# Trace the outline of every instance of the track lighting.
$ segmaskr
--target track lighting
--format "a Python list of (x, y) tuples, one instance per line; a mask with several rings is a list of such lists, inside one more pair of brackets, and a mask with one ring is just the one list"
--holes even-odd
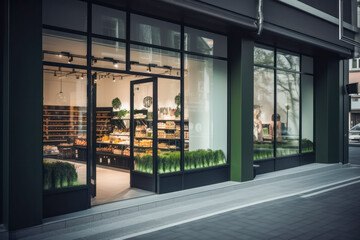
[(57, 75), (55, 70), (54, 73), (55, 78)]
[(81, 79), (84, 79), (84, 74), (82, 72), (81, 76)]
[(73, 56), (70, 56), (68, 60), (69, 65), (72, 61), (73, 63)]
[(118, 66), (118, 65), (117, 61), (114, 61), (113, 64), (113, 66), (117, 68)]
[(115, 76), (113, 74), (113, 82), (115, 82)]
[(148, 73), (151, 73), (151, 65), (149, 63), (147, 70)]

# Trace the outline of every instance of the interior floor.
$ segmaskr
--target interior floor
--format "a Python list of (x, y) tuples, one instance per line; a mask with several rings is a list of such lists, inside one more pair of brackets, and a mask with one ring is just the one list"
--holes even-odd
[[(97, 165), (96, 170), (96, 177), (97, 181), (96, 192), (96, 197), (92, 198), (91, 205), (97, 205), (112, 202), (128, 199), (150, 195), (155, 193), (137, 188), (130, 188), (130, 173), (128, 170), (124, 170), (116, 168)], [(86, 164), (82, 162), (74, 160), (61, 160), (54, 158), (44, 158), (44, 160), (49, 161), (61, 161), (68, 162), (74, 164), (78, 175), (78, 180), (79, 184), (86, 184)]]
[(119, 169), (110, 167), (97, 166), (96, 173), (97, 184), (96, 189), (96, 196), (92, 200), (92, 205), (96, 205), (111, 202), (144, 196), (153, 194), (153, 192), (148, 191), (136, 188), (130, 188), (130, 175), (129, 171)]

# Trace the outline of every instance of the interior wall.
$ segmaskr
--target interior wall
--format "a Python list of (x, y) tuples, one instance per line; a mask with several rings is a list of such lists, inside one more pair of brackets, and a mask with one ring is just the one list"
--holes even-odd
[[(137, 79), (125, 76), (121, 81), (116, 78), (115, 83), (110, 76), (110, 78), (103, 79), (97, 82), (97, 107), (112, 107), (112, 100), (117, 97), (119, 98), (122, 104), (121, 107), (122, 110), (130, 110), (130, 82)], [(158, 81), (158, 107), (169, 107), (173, 109), (176, 108), (175, 100), (175, 96), (180, 93), (180, 81), (178, 80), (159, 78)], [(139, 96), (143, 96), (148, 95), (153, 97), (152, 94), (151, 84), (140, 84), (142, 85), (137, 85)], [(136, 109), (143, 109), (143, 97), (135, 100), (134, 105)]]
[(79, 106), (83, 107), (87, 106), (87, 81), (85, 76), (84, 79), (78, 79), (74, 76), (70, 76), (63, 78), (62, 83), (62, 90), (65, 97), (65, 102), (58, 102), (56, 96), (60, 91), (60, 87), (61, 81), (59, 77), (55, 77), (52, 73), (44, 73), (44, 77), (43, 104), (46, 105), (72, 106)]
[(122, 104), (120, 109), (126, 110), (130, 110), (130, 81), (133, 80), (126, 77), (121, 80), (116, 79), (114, 83), (112, 79), (113, 78), (98, 80), (97, 85), (96, 102), (97, 100), (96, 106), (99, 107), (112, 107), (112, 100), (117, 97), (119, 98)]

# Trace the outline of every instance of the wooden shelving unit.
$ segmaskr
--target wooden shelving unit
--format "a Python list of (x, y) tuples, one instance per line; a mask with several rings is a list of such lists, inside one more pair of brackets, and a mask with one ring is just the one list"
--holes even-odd
[(99, 138), (105, 135), (109, 135), (109, 134), (111, 130), (111, 124), (112, 112), (112, 108), (110, 107), (106, 107), (108, 108), (96, 108), (96, 137)]
[(74, 142), (75, 137), (80, 137), (86, 134), (87, 118), (86, 111), (86, 107), (72, 106), (43, 105), (43, 142), (49, 144), (53, 144), (69, 142)]

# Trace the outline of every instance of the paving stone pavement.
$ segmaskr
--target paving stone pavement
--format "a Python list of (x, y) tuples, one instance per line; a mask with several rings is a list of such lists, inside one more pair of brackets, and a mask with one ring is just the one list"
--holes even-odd
[(302, 239), (329, 240), (333, 239), (340, 240), (355, 240), (360, 239), (360, 183), (358, 183), (306, 198), (296, 196), (284, 199), (269, 202), (214, 216), (165, 229), (132, 238), (130, 239), (141, 239), (154, 240), (164, 239), (168, 240), (173, 239), (215, 239), (219, 240), (234, 239), (275, 239), (279, 240), (286, 239)]

